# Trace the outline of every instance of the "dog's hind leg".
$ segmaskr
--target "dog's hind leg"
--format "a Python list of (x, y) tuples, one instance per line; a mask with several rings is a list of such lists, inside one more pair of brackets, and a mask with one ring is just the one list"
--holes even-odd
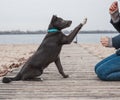
[(64, 73), (63, 68), (60, 61), (60, 58), (58, 57), (55, 62), (56, 65), (60, 74), (65, 78), (66, 78), (70, 77)]
[(39, 78), (36, 77), (40, 76), (43, 72), (37, 69), (29, 69), (25, 74), (24, 72), (24, 76), (23, 74), (21, 80), (26, 81), (43, 81), (41, 80), (43, 79)]

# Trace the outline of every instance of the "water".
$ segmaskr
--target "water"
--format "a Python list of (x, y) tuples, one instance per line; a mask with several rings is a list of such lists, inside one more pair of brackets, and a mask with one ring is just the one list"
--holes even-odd
[[(25, 34), (21, 35), (17, 34), (19, 35), (0, 35), (0, 44), (40, 44), (42, 41), (45, 35), (43, 34)], [(113, 33), (115, 34), (99, 34), (95, 33), (97, 34), (78, 34), (77, 37), (78, 43), (99, 43), (100, 39), (100, 37), (106, 36), (113, 37), (119, 34), (115, 33), (117, 34)], [(76, 39), (75, 37), (74, 42)]]
[(41, 43), (41, 42), (43, 39), (45, 35), (41, 34), (42, 35), (38, 34), (28, 34), (30, 35), (26, 34), (21, 34), (23, 35), (16, 34), (18, 35), (0, 35), (0, 44), (31, 44), (35, 43), (36, 44)]
[(117, 36), (119, 33), (114, 34), (116, 33), (113, 34), (99, 34), (95, 33), (97, 34), (78, 34), (78, 43), (100, 43), (100, 38), (105, 36), (112, 37), (110, 38)]

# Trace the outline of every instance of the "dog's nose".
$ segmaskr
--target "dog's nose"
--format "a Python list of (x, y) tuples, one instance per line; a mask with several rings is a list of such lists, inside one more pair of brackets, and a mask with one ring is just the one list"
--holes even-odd
[(69, 27), (72, 23), (72, 21), (69, 20), (68, 23)]

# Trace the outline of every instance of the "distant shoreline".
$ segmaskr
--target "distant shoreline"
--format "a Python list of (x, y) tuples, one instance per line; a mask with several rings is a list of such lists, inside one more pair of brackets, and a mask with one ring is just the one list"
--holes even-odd
[[(39, 31), (0, 31), (0, 35), (18, 35), (31, 34), (29, 35), (38, 34), (45, 34), (48, 32), (46, 31), (41, 30)], [(119, 32), (115, 31), (105, 31), (107, 30), (103, 31), (98, 31), (100, 30), (96, 31), (81, 31), (77, 34), (114, 34), (115, 32), (115, 34)], [(62, 31), (66, 34), (69, 34), (71, 32), (69, 31)]]

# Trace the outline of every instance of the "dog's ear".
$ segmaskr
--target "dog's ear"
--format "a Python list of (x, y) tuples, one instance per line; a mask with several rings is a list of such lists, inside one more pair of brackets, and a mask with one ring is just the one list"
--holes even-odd
[(53, 15), (50, 23), (48, 29), (53, 28), (53, 23), (57, 20), (57, 16), (55, 15)]
[(57, 16), (55, 15), (53, 15), (52, 18), (51, 22), (55, 21), (56, 19), (57, 21)]

